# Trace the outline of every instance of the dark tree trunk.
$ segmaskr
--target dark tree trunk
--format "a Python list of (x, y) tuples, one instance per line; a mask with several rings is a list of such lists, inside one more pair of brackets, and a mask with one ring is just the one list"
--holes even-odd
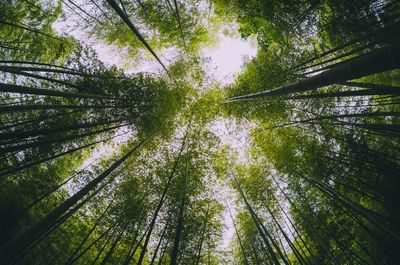
[(75, 204), (93, 190), (119, 166), (141, 147), (144, 142), (142, 142), (114, 163), (106, 170), (101, 174), (90, 182), (83, 188), (47, 215), (40, 221), (24, 231), (1, 248), (1, 257), (3, 264), (8, 264), (23, 251), (33, 242), (39, 237), (47, 232), (57, 220)]
[(259, 98), (264, 98), (281, 96), (313, 90), (330, 85), (374, 74), (399, 68), (400, 64), (400, 44), (379, 49), (353, 59), (348, 60), (338, 65), (337, 65), (326, 71), (292, 84), (261, 92), (229, 98), (228, 101), (244, 100)]
[(138, 39), (139, 39), (150, 52), (163, 68), (168, 73), (167, 69), (154, 51), (144, 38), (141, 33), (137, 29), (119, 6), (115, 0), (106, 0), (109, 4), (116, 12), (127, 25)]
[(150, 226), (148, 233), (146, 237), (145, 242), (140, 255), (139, 258), (137, 265), (141, 265), (143, 261), (145, 254), (147, 250), (147, 246), (150, 239), (150, 237), (160, 210), (164, 202), (165, 197), (171, 183), (177, 167), (179, 163), (180, 158), (185, 146), (187, 134), (186, 132), (179, 153), (176, 159), (172, 170), (170, 175), (169, 176), (159, 202), (155, 210)]
[(0, 83), (0, 92), (18, 93), (23, 94), (39, 95), (48, 96), (52, 96), (68, 98), (70, 99), (75, 98), (81, 98), (102, 99), (107, 99), (111, 100), (115, 98), (107, 96), (88, 94), (80, 93), (66, 92), (54, 90), (44, 89), (18, 85)]

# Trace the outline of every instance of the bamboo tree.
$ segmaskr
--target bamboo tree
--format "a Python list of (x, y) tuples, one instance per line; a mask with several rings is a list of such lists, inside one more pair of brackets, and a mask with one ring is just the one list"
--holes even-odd
[[(66, 0), (70, 3), (83, 13), (87, 16), (101, 24), (103, 24), (102, 22), (97, 19), (97, 18), (91, 15), (81, 8), (81, 7), (71, 0)], [(64, 0), (61, 1), (64, 2)]]
[(198, 265), (200, 261), (202, 252), (203, 244), (205, 236), (207, 225), (208, 219), (208, 215), (210, 206), (208, 205), (207, 204), (207, 209), (205, 213), (205, 218), (203, 228), (201, 235), (200, 241), (199, 248), (196, 261), (196, 265)]
[(268, 206), (269, 205), (265, 204), (264, 203), (265, 207), (275, 223), (281, 233), (291, 249), (296, 257), (300, 264), (305, 264), (304, 258), (299, 252), (295, 246), (291, 241), (286, 233), (283, 229), (279, 222), (276, 218), (272, 211)]
[(91, 194), (71, 209), (69, 210), (63, 215), (53, 222), (45, 232), (41, 234), (32, 242), (24, 249), (23, 249), (13, 261), (13, 264), (18, 261), (22, 258), (46, 237), (52, 232), (61, 226), (62, 222), (63, 223), (76, 213), (77, 211), (81, 209), (83, 205), (84, 205), (102, 190), (110, 181), (106, 182), (108, 183), (103, 184), (100, 188), (96, 190)]
[(244, 250), (243, 244), (241, 239), (236, 225), (230, 209), (228, 205), (227, 206), (233, 225), (238, 241), (241, 251), (243, 256), (244, 264), (247, 265), (249, 264)]
[(182, 142), (181, 147), (178, 154), (170, 174), (168, 177), (167, 182), (164, 189), (159, 202), (155, 210), (154, 214), (150, 223), (149, 230), (148, 232), (141, 252), (139, 258), (137, 265), (141, 265), (143, 261), (145, 254), (147, 250), (147, 246), (149, 242), (151, 234), (157, 219), (159, 211), (163, 205), (165, 198), (167, 192), (174, 176), (181, 157), (181, 155), (185, 147), (186, 139), (187, 135), (186, 133)]
[(160, 248), (166, 232), (170, 221), (172, 217), (172, 211), (171, 211), (168, 217), (166, 224), (165, 224), (156, 247), (152, 256), (152, 258), (150, 264), (151, 265), (153, 265), (155, 262), (158, 252)]
[(385, 47), (368, 53), (359, 57), (348, 60), (341, 64), (337, 65), (326, 71), (316, 75), (286, 86), (279, 87), (271, 90), (240, 96), (230, 98), (228, 101), (243, 100), (247, 100), (257, 98), (263, 98), (281, 96), (313, 90), (326, 86), (349, 80), (360, 78), (366, 76), (399, 68), (400, 62), (400, 45), (395, 45), (393, 46)]
[[(0, 61), (0, 63), (19, 63), (39, 65), (37, 67), (27, 66), (14, 66), (8, 65), (4, 66), (0, 66), (0, 71), (5, 71), (3, 72), (11, 71), (15, 73), (26, 72), (24, 71), (31, 72), (35, 72), (54, 73), (86, 77), (99, 77), (101, 76), (97, 76), (78, 71), (79, 70), (71, 69), (66, 67), (50, 64), (46, 64), (33, 62), (15, 61)], [(56, 68), (56, 69), (49, 68), (47, 67), (43, 67), (44, 66), (48, 66)]]
[(163, 262), (165, 254), (167, 250), (167, 248), (171, 238), (171, 235), (169, 235), (162, 251), (161, 256), (159, 259), (158, 265), (161, 265)]
[(125, 226), (121, 231), (117, 237), (114, 241), (112, 245), (107, 253), (100, 264), (103, 265), (105, 265), (107, 262), (111, 257), (112, 256), (115, 249), (120, 241), (127, 226), (126, 224)]
[(396, 30), (397, 26), (395, 23), (394, 25), (388, 26), (387, 27), (372, 31), (363, 35), (350, 40), (342, 44), (322, 53), (294, 67), (293, 69), (296, 69), (309, 63), (322, 58), (333, 53), (341, 50), (352, 45), (364, 40), (366, 40), (372, 37), (381, 35), (389, 33), (393, 30)]
[[(389, 35), (378, 39), (349, 51), (341, 54), (334, 57), (311, 65), (306, 68), (301, 69), (301, 70), (305, 70), (308, 68), (312, 68), (326, 64), (336, 61), (340, 59), (354, 55), (356, 56), (361, 52), (367, 50), (367, 51), (373, 49), (375, 45), (376, 46), (389, 42), (393, 37), (393, 35)], [(332, 65), (328, 65), (325, 67), (322, 68), (324, 69), (328, 69), (332, 67)], [(314, 70), (307, 73), (312, 73), (319, 70)]]
[(0, 24), (8, 25), (9, 26), (22, 29), (27, 31), (32, 32), (39, 35), (43, 35), (43, 36), (47, 37), (60, 41), (62, 41), (63, 40), (59, 38), (43, 32), (39, 30), (33, 29), (29, 27), (22, 25), (18, 25), (18, 23), (16, 23), (8, 21), (1, 19), (0, 20)]
[(380, 89), (370, 88), (372, 89), (360, 90), (343, 91), (335, 92), (331, 92), (314, 94), (297, 96), (288, 97), (287, 99), (291, 100), (292, 99), (313, 99), (317, 98), (318, 99), (322, 98), (343, 97), (364, 96), (386, 95), (399, 95), (399, 89), (393, 88)]
[(45, 104), (25, 104), (23, 105), (14, 105), (0, 106), (0, 114), (6, 114), (18, 112), (26, 112), (38, 110), (57, 110), (62, 109), (60, 110), (67, 109), (87, 110), (94, 109), (108, 109), (106, 108), (113, 109), (121, 109), (129, 107), (127, 106), (105, 105), (67, 105)]
[(28, 77), (33, 78), (39, 80), (43, 80), (58, 84), (68, 87), (83, 90), (83, 88), (79, 86), (72, 83), (67, 82), (62, 80), (52, 78), (40, 75), (30, 73), (23, 71), (14, 70), (13, 68), (7, 67), (0, 67), (0, 71), (7, 73), (10, 73), (14, 74)]
[(131, 30), (134, 34), (143, 44), (147, 49), (153, 56), (167, 73), (169, 72), (157, 55), (153, 50), (139, 31), (133, 24), (127, 16), (119, 6), (115, 0), (106, 0), (109, 4), (121, 18)]
[(36, 198), (32, 202), (22, 209), (18, 216), (25, 214), (28, 211), (33, 207), (39, 203), (44, 199), (52, 194), (58, 190), (67, 183), (83, 172), (89, 167), (92, 166), (92, 163), (90, 164), (81, 170), (76, 172), (69, 177), (61, 183), (56, 185), (49, 190), (44, 193)]
[(69, 257), (67, 261), (66, 260), (65, 265), (71, 265), (73, 261), (78, 253), (89, 239), (90, 237), (96, 229), (97, 227), (105, 216), (111, 206), (112, 202), (112, 200), (100, 216), (96, 221), (92, 227), (81, 242), (75, 249)]
[[(309, 221), (311, 220), (309, 216), (304, 216), (302, 215), (302, 219), (306, 225), (306, 227), (310, 234), (315, 238), (314, 241), (316, 243), (321, 244), (322, 247), (325, 252), (335, 265), (336, 264), (340, 264), (340, 260), (338, 258), (333, 252), (329, 251), (329, 246), (326, 245), (321, 235), (314, 229), (313, 228), (312, 223)], [(288, 196), (283, 190), (273, 176), (271, 175), (272, 178), (278, 188), (282, 193), (288, 201), (293, 208), (300, 214), (302, 214), (299, 208), (296, 205)], [(312, 215), (312, 217), (316, 217), (313, 211), (311, 211)]]
[[(61, 153), (47, 157), (39, 159), (35, 161), (24, 163), (17, 166), (11, 167), (12, 168), (2, 169), (0, 172), (0, 179), (5, 177), (11, 174), (15, 174), (15, 173), (23, 170), (40, 164), (48, 161), (56, 159), (56, 158), (64, 156), (72, 153), (95, 145), (109, 140), (115, 138), (115, 136), (111, 137), (97, 141), (71, 149)], [(122, 135), (117, 135), (120, 136)]]
[(94, 179), (83, 188), (59, 206), (52, 211), (40, 221), (34, 225), (24, 231), (1, 248), (2, 258), (4, 264), (11, 263), (14, 259), (19, 253), (24, 251), (28, 246), (44, 233), (46, 233), (51, 227), (54, 222), (67, 211), (71, 207), (80, 200), (91, 191), (96, 188), (97, 185), (105, 179), (120, 165), (126, 160), (142, 146), (145, 142), (142, 142), (114, 163), (106, 170), (104, 172)]
[(0, 83), (0, 91), (3, 92), (15, 93), (24, 94), (37, 95), (48, 96), (63, 97), (71, 99), (74, 98), (104, 99), (113, 100), (114, 98), (108, 96), (88, 94), (80, 93), (68, 92), (38, 88), (31, 87), (25, 86)]
[(38, 136), (44, 136), (50, 134), (67, 132), (72, 131), (77, 131), (88, 128), (90, 129), (93, 127), (97, 127), (103, 125), (108, 125), (117, 124), (123, 121), (121, 120), (103, 120), (97, 122), (81, 124), (68, 125), (50, 128), (48, 129), (39, 129), (27, 131), (18, 131), (1, 133), (0, 135), (3, 140), (18, 139), (30, 138)]
[(100, 10), (103, 15), (109, 20), (110, 20), (110, 19), (107, 14), (99, 5), (95, 0), (90, 0), (96, 7), (99, 11)]
[[(183, 34), (183, 29), (182, 27), (180, 14), (177, 0), (173, 0), (174, 2), (175, 9), (178, 21), (179, 31), (180, 29), (181, 36), (185, 50), (187, 51), (187, 47), (184, 32)], [(168, 0), (168, 4), (169, 2), (169, 0)]]
[(269, 241), (271, 240), (272, 243), (277, 250), (282, 259), (286, 262), (285, 258), (284, 258), (282, 253), (280, 251), (279, 247), (274, 243), (266, 229), (263, 228), (262, 225), (259, 220), (254, 211), (248, 202), (247, 199), (244, 194), (239, 183), (236, 179), (234, 175), (233, 176), (234, 180), (238, 189), (252, 218), (253, 222), (264, 241), (268, 249), (269, 254), (272, 256), (274, 264), (279, 265), (280, 263), (274, 252), (274, 251)]
[(326, 185), (312, 179), (306, 178), (308, 177), (303, 176), (303, 178), (317, 186), (322, 192), (330, 194), (334, 198), (339, 200), (345, 206), (366, 218), (369, 221), (383, 230), (391, 236), (395, 237), (397, 240), (400, 236), (395, 233), (389, 229), (382, 222), (382, 217), (376, 213), (356, 203), (345, 195), (337, 192)]
[[(88, 246), (84, 249), (75, 257), (68, 263), (65, 263), (65, 265), (72, 265), (78, 260), (85, 254), (94, 246), (104, 237), (114, 228), (113, 232), (114, 231), (115, 231), (118, 226), (119, 222), (115, 222), (106, 229), (106, 231), (105, 231)], [(111, 238), (111, 236), (110, 236), (107, 238)]]
[[(38, 62), (32, 61), (14, 60), (0, 60), (0, 64), (26, 64), (42, 66), (43, 67), (38, 68), (41, 69), (41, 68), (46, 69), (50, 69), (48, 68), (42, 68), (45, 66), (62, 69), (67, 70), (72, 73), (79, 73), (78, 70), (66, 67), (66, 66), (59, 65), (48, 63)], [(86, 74), (81, 72), (80, 74)]]
[(108, 237), (107, 240), (106, 240), (101, 248), (95, 258), (91, 263), (91, 265), (92, 265), (96, 264), (97, 260), (98, 260), (105, 249), (117, 231), (119, 226), (119, 224), (118, 224), (113, 231), (111, 235), (111, 236)]
[(126, 265), (130, 264), (131, 259), (132, 259), (136, 252), (139, 247), (140, 247), (141, 243), (146, 236), (149, 232), (150, 226), (152, 224), (149, 224), (139, 240), (135, 246), (135, 240), (136, 236), (134, 239), (132, 242), (132, 243), (128, 252), (128, 254), (123, 264)]
[(184, 218), (185, 206), (186, 194), (187, 178), (189, 173), (188, 170), (188, 165), (190, 158), (188, 158), (186, 162), (186, 172), (185, 172), (183, 177), (183, 181), (179, 211), (176, 229), (175, 233), (174, 242), (171, 255), (170, 264), (171, 265), (175, 265), (177, 264), (177, 260), (179, 249), (179, 245), (181, 240), (181, 236), (183, 227)]
[(48, 145), (57, 143), (61, 143), (72, 140), (80, 139), (85, 137), (90, 136), (109, 131), (115, 129), (123, 127), (129, 125), (129, 123), (126, 123), (118, 125), (109, 127), (102, 129), (70, 136), (64, 137), (60, 137), (55, 139), (51, 139), (41, 140), (25, 143), (17, 145), (9, 146), (4, 147), (0, 149), (0, 154), (4, 154), (9, 153), (15, 151), (25, 150), (25, 149)]

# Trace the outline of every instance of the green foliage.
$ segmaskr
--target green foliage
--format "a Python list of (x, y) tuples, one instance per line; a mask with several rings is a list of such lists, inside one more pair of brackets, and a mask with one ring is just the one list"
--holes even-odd
[[(65, 37), (57, 36), (51, 26), (60, 16), (62, 12), (61, 4), (48, 1), (45, 3), (30, 1), (15, 1), (7, 0), (0, 3), (0, 16), (2, 21), (16, 25), (14, 26), (0, 22), (0, 38), (5, 41), (0, 44), (1, 54), (0, 59), (6, 59), (13, 58), (17, 60), (39, 61), (45, 63), (54, 62), (59, 63), (63, 63), (68, 55), (72, 50), (75, 43), (74, 39)], [(20, 28), (21, 27), (29, 28), (28, 29)]]
[[(173, 1), (115, 1), (157, 54), (172, 53), (167, 75), (151, 73), (126, 74), (122, 69), (102, 63), (91, 46), (70, 37), (58, 36), (52, 26), (64, 16), (73, 15), (72, 20), (80, 25), (69, 25), (103, 44), (110, 44), (126, 50), (130, 60), (140, 64), (149, 56), (140, 40), (106, 1), (33, 1), (7, 0), (0, 3), (0, 208), (0, 264), (209, 264), (398, 264), (400, 241), (399, 181), (400, 165), (398, 88), (400, 84), (398, 68), (383, 64), (384, 72), (378, 69), (355, 80), (343, 80), (338, 76), (328, 84), (318, 72), (334, 70), (345, 64), (350, 72), (365, 70), (352, 67), (349, 60), (384, 50), (398, 55), (398, 2), (365, 0), (352, 2), (335, 0), (311, 1)], [(211, 79), (206, 71), (207, 58), (201, 50), (216, 43), (217, 33), (234, 34), (236, 28), (244, 39), (256, 36), (260, 48), (255, 58), (247, 61), (245, 67), (232, 84), (222, 88)], [(228, 132), (215, 132), (209, 127), (222, 120), (242, 126), (249, 135), (247, 157), (240, 159), (234, 147), (222, 144), (229, 137), (216, 135), (234, 133), (234, 126), (226, 126)], [(232, 219), (235, 235), (229, 244), (230, 250), (223, 249), (225, 223), (228, 213)], [(253, 95), (252, 100), (238, 100), (237, 96), (276, 91), (290, 91), (267, 97)], [(312, 89), (295, 86), (311, 80)]]

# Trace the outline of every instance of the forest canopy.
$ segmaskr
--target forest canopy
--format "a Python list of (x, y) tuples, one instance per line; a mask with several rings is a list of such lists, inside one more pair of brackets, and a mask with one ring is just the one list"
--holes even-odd
[[(369, 264), (400, 265), (400, 2), (396, 0), (287, 0), (7, 0), (0, 2), (0, 264), (9, 265), (135, 264), (140, 265), (261, 264), (272, 265)], [(224, 41), (229, 44), (220, 47), (226, 66), (245, 53), (240, 72), (221, 74), (222, 70), (212, 66), (212, 55)]]

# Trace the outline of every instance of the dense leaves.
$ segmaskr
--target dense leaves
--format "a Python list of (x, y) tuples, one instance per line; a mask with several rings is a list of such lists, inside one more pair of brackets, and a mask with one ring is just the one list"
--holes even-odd
[[(275, 264), (400, 264), (400, 180), (399, 111), (400, 63), (398, 1), (260, 1), (211, 1), (147, 0), (126, 1), (72, 0), (51, 1), (7, 0), (0, 4), (0, 263), (5, 264)], [(202, 50), (215, 43), (221, 33), (227, 35), (238, 34), (244, 39), (256, 37), (259, 49), (256, 56), (248, 60), (232, 84), (222, 87), (207, 71), (207, 56)], [(99, 59), (98, 45), (114, 45), (132, 66), (147, 63), (152, 56), (165, 70), (130, 74)], [(246, 150), (236, 148), (238, 142), (228, 145), (226, 133), (245, 138)], [(60, 24), (72, 31), (80, 40), (72, 38)]]

